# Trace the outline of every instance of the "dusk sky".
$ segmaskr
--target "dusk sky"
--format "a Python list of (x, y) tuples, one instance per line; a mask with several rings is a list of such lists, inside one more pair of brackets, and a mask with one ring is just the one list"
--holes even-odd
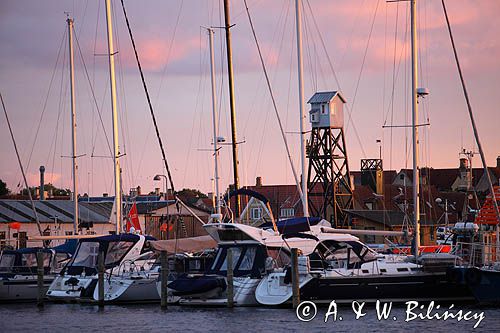
[[(79, 192), (100, 195), (105, 192), (113, 194), (112, 160), (84, 68), (85, 64), (110, 144), (112, 139), (104, 0), (58, 1), (5, 0), (0, 2), (0, 87), (31, 187), (38, 185), (38, 167), (46, 166), (46, 181), (60, 187), (71, 188), (70, 154), (71, 144), (66, 11), (74, 18), (76, 35), (75, 48), (77, 134), (79, 161)], [(304, 0), (304, 60), (306, 101), (316, 91), (341, 90), (347, 102), (346, 118), (347, 146), (351, 170), (359, 170), (361, 158), (378, 158), (377, 139), (381, 139), (385, 170), (411, 167), (410, 129), (383, 129), (382, 125), (409, 125), (410, 119), (409, 2), (387, 3), (381, 0)], [(207, 33), (201, 26), (223, 26), (222, 0), (129, 1), (124, 0), (156, 114), (176, 188), (197, 188), (205, 192), (212, 191), (213, 161), (210, 153), (212, 129)], [(421, 132), (421, 166), (457, 167), (460, 148), (476, 149), (442, 9), (439, 0), (418, 0), (419, 67), (420, 84), (431, 92), (420, 104), (421, 123), (430, 122)], [(293, 180), (252, 35), (243, 0), (231, 1), (232, 29), (238, 139), (245, 142), (239, 146), (241, 185), (254, 185), (256, 176), (262, 176), (264, 184), (292, 184)], [(489, 165), (494, 165), (500, 152), (500, 120), (497, 109), (500, 104), (500, 25), (498, 0), (447, 0), (448, 11), (479, 131)], [(114, 1), (114, 23), (117, 58), (117, 89), (120, 123), (120, 145), (124, 192), (139, 185), (147, 192), (164, 185), (153, 180), (154, 174), (164, 174), (162, 159), (127, 30), (120, 1)], [(298, 113), (294, 0), (247, 0), (296, 165), (299, 170)], [(215, 36), (218, 96), (220, 107), (220, 135), (230, 140), (229, 107), (223, 30), (217, 29)], [(0, 176), (14, 193), (20, 190), (21, 175), (3, 114), (0, 123)], [(232, 182), (231, 151), (229, 145), (221, 149), (221, 189)], [(480, 158), (476, 154), (473, 165), (480, 167)], [(339, 82), (335, 80), (328, 58), (332, 64)]]

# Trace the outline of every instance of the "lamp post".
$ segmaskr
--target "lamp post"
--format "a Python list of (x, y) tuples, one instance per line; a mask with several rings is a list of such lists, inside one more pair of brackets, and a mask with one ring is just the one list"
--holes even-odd
[(158, 174), (154, 176), (153, 180), (156, 181), (160, 181), (163, 176), (164, 180), (164, 188), (165, 200), (166, 202), (168, 198), (167, 189), (167, 179), (166, 175), (160, 174)]

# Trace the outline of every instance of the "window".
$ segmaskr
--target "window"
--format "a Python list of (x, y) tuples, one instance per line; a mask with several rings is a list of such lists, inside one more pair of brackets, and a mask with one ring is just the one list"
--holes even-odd
[(73, 261), (72, 266), (80, 266), (92, 268), (95, 268), (97, 264), (97, 259), (99, 248), (99, 242), (82, 242), (75, 256)]
[(258, 220), (262, 218), (262, 208), (258, 207), (259, 208), (252, 208), (251, 211), (251, 219), (254, 220)]
[(239, 270), (251, 270), (253, 266), (257, 247), (252, 247), (247, 249), (245, 253), (239, 266)]
[(7, 272), (12, 270), (10, 269), (14, 266), (15, 260), (15, 255), (13, 254), (3, 254), (0, 259), (0, 272)]
[(26, 248), (27, 246), (27, 233), (25, 232), (19, 232), (18, 235), (19, 244), (19, 248)]
[(133, 243), (129, 242), (119, 241), (121, 242), (110, 242), (108, 246), (108, 249), (105, 260), (105, 265), (116, 263), (122, 259), (133, 245)]
[(321, 114), (326, 114), (325, 106), (323, 103), (321, 106)]
[(319, 112), (316, 110), (310, 113), (310, 122), (313, 123), (318, 123), (319, 121)]
[(366, 202), (365, 204), (367, 208), (367, 209), (372, 210), (373, 210), (373, 203), (371, 202)]
[(73, 231), (66, 231), (65, 234), (67, 236), (73, 235)]
[[(27, 254), (22, 254), (22, 266), (27, 267), (37, 267), (38, 263), (37, 262), (37, 253), (25, 253)], [(46, 253), (45, 251), (42, 256), (43, 260), (43, 266), (46, 267), (50, 267), (51, 253)]]
[(282, 208), (280, 214), (281, 217), (293, 217), (294, 215), (294, 208)]
[(400, 180), (404, 180), (405, 176), (404, 174), (400, 174), (400, 177), (399, 175)]
[[(233, 269), (234, 269), (236, 265), (241, 254), (241, 248), (237, 247), (233, 247), (232, 250), (232, 256), (233, 254), (232, 261), (232, 265)], [(220, 271), (226, 271), (227, 269), (227, 253), (226, 251), (226, 256), (220, 268)]]
[(276, 263), (277, 267), (283, 267), (289, 264), (290, 262), (290, 256), (284, 251), (280, 248), (267, 248), (267, 256), (273, 258)]

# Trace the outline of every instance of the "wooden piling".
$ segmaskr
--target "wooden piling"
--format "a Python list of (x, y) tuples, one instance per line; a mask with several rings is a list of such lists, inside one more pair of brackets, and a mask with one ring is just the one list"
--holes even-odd
[(37, 285), (38, 289), (37, 298), (37, 306), (39, 307), (43, 307), (44, 305), (45, 292), (44, 285), (44, 267), (43, 252), (40, 251), (36, 253), (37, 265)]
[(297, 308), (300, 303), (300, 292), (299, 281), (298, 260), (298, 249), (296, 248), (292, 248), (291, 251), (291, 258), (292, 280), (292, 293), (293, 308)]
[(227, 264), (227, 306), (230, 308), (234, 307), (234, 300), (233, 271), (233, 253), (231, 248), (227, 248), (227, 256), (226, 260)]
[(104, 257), (104, 253), (103, 251), (99, 251), (98, 256), (98, 304), (100, 308), (104, 307), (104, 274), (105, 270)]
[(162, 251), (160, 254), (161, 272), (161, 307), (162, 309), (166, 309), (168, 304), (168, 277), (169, 273), (168, 262), (168, 256), (166, 251)]

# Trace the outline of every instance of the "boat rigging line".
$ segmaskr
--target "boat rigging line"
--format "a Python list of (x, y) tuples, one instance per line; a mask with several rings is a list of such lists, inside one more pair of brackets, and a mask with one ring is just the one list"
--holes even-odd
[[(78, 38), (75, 33), (75, 35), (74, 36), (79, 53), (87, 80), (89, 84), (90, 89), (92, 96), (93, 101), (95, 105), (99, 118), (104, 134), (106, 141), (110, 154), (110, 156), (112, 156), (112, 152), (111, 147), (107, 133), (104, 124), (102, 117), (102, 115), (96, 98), (94, 89), (93, 88), (87, 68), (79, 42)], [(73, 30), (74, 32), (74, 28), (73, 26)]]
[(303, 195), (297, 173), (294, 166), (289, 147), (277, 107), (273, 92), (267, 71), (263, 58), (254, 27), (246, 0), (244, 2), (249, 22), (257, 49), (264, 74), (269, 92), (272, 100), (273, 107), (280, 130), (281, 135), (285, 146), (286, 151), (290, 164), (300, 197)]
[[(175, 190), (173, 181), (168, 163), (159, 130), (150, 97), (145, 80), (143, 72), (139, 58), (130, 25), (123, 0), (121, 0), (121, 3), (127, 27), (133, 48), (137, 65), (139, 70), (143, 86), (146, 96), (150, 112), (153, 122), (155, 129), (156, 134), (162, 155), (164, 163), (165, 168), (167, 172), (168, 179), (170, 183), (173, 195), (177, 203), (179, 203), (195, 217), (199, 221), (203, 224), (205, 223), (183, 202), (177, 196)], [(181, 206), (177, 205), (177, 210), (180, 211), (180, 207)]]
[[(23, 177), (26, 188), (35, 218), (37, 225), (38, 231), (42, 237), (43, 233), (38, 216), (36, 209), (27, 180), (21, 160), (19, 154), (17, 146), (13, 132), (11, 126), (8, 115), (2, 95), (0, 91), (0, 97), (1, 103), (3, 108), (10, 134), (14, 147), (18, 161)], [(46, 245), (44, 242), (43, 244), (44, 248)]]
[(455, 60), (461, 83), (465, 99), (467, 104), (468, 112), (473, 130), (474, 135), (478, 148), (483, 166), (487, 179), (493, 202), (497, 219), (499, 222), (496, 227), (496, 236), (497, 246), (500, 242), (499, 238), (500, 218), (500, 213), (498, 203), (495, 197), (495, 193), (490, 175), (488, 169), (476, 125), (468, 93), (466, 86), (465, 81), (461, 68), (458, 56), (447, 11), (446, 6), (444, 0), (442, 0), (442, 6), (446, 21), (447, 25), (447, 28), (452, 46)]

